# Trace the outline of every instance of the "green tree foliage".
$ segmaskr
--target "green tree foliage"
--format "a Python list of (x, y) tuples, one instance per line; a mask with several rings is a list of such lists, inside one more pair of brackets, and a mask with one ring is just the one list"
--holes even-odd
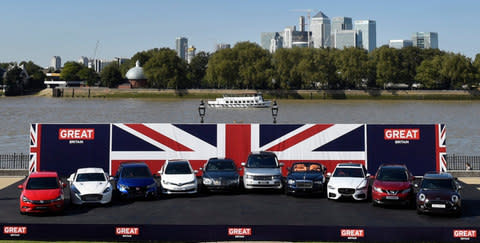
[(206, 79), (210, 87), (219, 88), (237, 88), (236, 83), (239, 78), (238, 73), (238, 67), (236, 59), (234, 53), (233, 49), (223, 49), (216, 52), (210, 57), (207, 70), (205, 79)]
[(40, 89), (45, 87), (44, 83), (46, 75), (44, 73), (42, 68), (31, 61), (25, 62), (25, 61), (20, 63), (20, 65), (24, 65), (25, 71), (29, 74), (30, 78), (28, 85), (24, 88), (27, 89)]
[(85, 67), (84, 66), (77, 62), (70, 61), (65, 63), (63, 68), (60, 74), (61, 79), (67, 81), (77, 81), (81, 80), (79, 76), (78, 75), (79, 71), (83, 69)]
[[(187, 66), (186, 62), (178, 57), (175, 51), (167, 48), (160, 49), (155, 49), (151, 52), (153, 56), (147, 60), (144, 66), (145, 75), (148, 80), (149, 86), (153, 88), (169, 88), (180, 89), (187, 88), (189, 84), (186, 77), (187, 75)], [(132, 59), (132, 61), (135, 60), (135, 55)]]
[(86, 84), (89, 86), (93, 86), (97, 84), (100, 80), (100, 78), (98, 74), (92, 69), (84, 66), (80, 71), (78, 71), (77, 75), (79, 79), (79, 80), (86, 81)]
[(101, 76), (101, 82), (103, 86), (113, 88), (111, 87), (116, 87), (117, 85), (122, 83), (123, 81), (122, 75), (118, 64), (116, 63), (112, 63), (103, 68), (103, 69), (100, 76)]
[(20, 67), (16, 66), (15, 66), (6, 73), (6, 76), (4, 81), (4, 85), (6, 85), (5, 91), (5, 95), (8, 96), (12, 96), (19, 95), (23, 93), (23, 82), (24, 76), (22, 75), (22, 71), (23, 71)]
[(364, 81), (367, 82), (369, 75), (369, 62), (367, 50), (356, 48), (351, 47), (338, 52), (335, 59), (336, 68), (338, 76), (340, 80), (334, 88), (358, 88), (362, 87)]
[(195, 88), (199, 88), (203, 86), (207, 86), (207, 84), (204, 80), (206, 73), (208, 62), (210, 57), (209, 53), (203, 52), (199, 52), (191, 61), (189, 65), (188, 66), (188, 70), (187, 77), (191, 84), (190, 86)]
[(397, 49), (391, 48), (387, 46), (383, 46), (375, 50), (374, 50), (372, 54), (376, 64), (376, 82), (377, 86), (381, 87), (388, 83), (401, 83), (406, 80), (404, 78), (405, 74), (404, 69), (402, 65), (402, 60), (401, 51)]

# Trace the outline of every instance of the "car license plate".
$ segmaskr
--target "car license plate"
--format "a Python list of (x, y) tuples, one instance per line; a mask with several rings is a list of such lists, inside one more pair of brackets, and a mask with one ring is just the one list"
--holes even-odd
[(386, 199), (389, 200), (397, 200), (400, 198), (397, 196), (386, 196)]
[(432, 204), (432, 208), (446, 208), (446, 205), (444, 204)]
[(48, 207), (42, 206), (40, 207), (36, 207), (37, 210), (43, 210), (48, 209)]
[(267, 185), (271, 183), (268, 181), (259, 181), (258, 184)]

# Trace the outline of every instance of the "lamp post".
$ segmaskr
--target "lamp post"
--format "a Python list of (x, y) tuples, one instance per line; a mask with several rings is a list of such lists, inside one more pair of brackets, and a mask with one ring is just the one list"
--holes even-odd
[(276, 119), (278, 114), (278, 106), (276, 101), (274, 101), (271, 109), (272, 113), (273, 121), (273, 123), (276, 123)]
[(201, 119), (201, 123), (204, 123), (204, 118), (206, 110), (204, 101), (202, 99), (198, 108), (199, 115)]

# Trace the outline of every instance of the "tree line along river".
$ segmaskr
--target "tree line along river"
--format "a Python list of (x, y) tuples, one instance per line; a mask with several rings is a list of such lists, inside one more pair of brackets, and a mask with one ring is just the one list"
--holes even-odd
[[(198, 123), (200, 119), (198, 113), (199, 99), (74, 99), (27, 96), (22, 97), (0, 97), (0, 154), (13, 153), (28, 153), (29, 141), (29, 124), (34, 123), (150, 123)], [(423, 124), (444, 123), (447, 127), (447, 150), (448, 154), (475, 155), (480, 155), (480, 101), (440, 101), (376, 100), (278, 100), (279, 108), (277, 120), (279, 124), (326, 123), (357, 123), (380, 124)], [(273, 123), (271, 110), (267, 108), (259, 109), (222, 109), (206, 108), (205, 123)]]

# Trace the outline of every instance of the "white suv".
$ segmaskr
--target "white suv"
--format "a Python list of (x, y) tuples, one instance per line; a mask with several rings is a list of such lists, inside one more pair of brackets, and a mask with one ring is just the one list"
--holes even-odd
[(256, 153), (252, 153), (249, 155), (246, 164), (245, 162), (241, 164), (244, 168), (243, 182), (246, 189), (265, 188), (281, 189), (283, 187), (282, 182), (282, 175), (281, 168), (283, 165), (283, 163), (279, 163), (277, 158), (275, 154), (270, 152), (258, 152)]
[(193, 170), (188, 160), (167, 160), (158, 173), (160, 174), (161, 180), (161, 188), (163, 193), (168, 194), (192, 194), (196, 193), (198, 188), (196, 175), (199, 171)]
[(332, 175), (331, 173), (326, 174), (330, 177), (327, 187), (327, 193), (328, 199), (351, 198), (358, 200), (366, 200), (368, 196), (369, 180), (370, 174), (367, 173), (365, 168), (362, 164), (348, 163), (339, 163), (336, 167)]

